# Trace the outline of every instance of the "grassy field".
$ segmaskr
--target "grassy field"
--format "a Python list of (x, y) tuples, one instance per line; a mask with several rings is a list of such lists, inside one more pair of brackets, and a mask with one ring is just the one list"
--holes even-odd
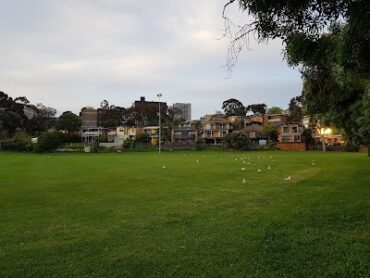
[(234, 153), (228, 152), (171, 152), (160, 155), (153, 153), (72, 154), (22, 154), (0, 153), (0, 277), (158, 277), (162, 276), (185, 277), (280, 277), (284, 276), (301, 277), (370, 277), (370, 159), (364, 154), (345, 153), (263, 152)]

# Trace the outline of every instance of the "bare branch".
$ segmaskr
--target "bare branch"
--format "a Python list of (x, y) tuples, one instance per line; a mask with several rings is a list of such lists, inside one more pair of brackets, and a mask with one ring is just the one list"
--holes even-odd
[(228, 76), (226, 78), (230, 77), (232, 73), (233, 68), (237, 63), (239, 55), (243, 48), (245, 47), (249, 49), (250, 34), (255, 33), (256, 29), (255, 26), (255, 22), (250, 23), (242, 25), (235, 24), (226, 14), (226, 10), (229, 6), (235, 2), (235, 0), (229, 0), (224, 6), (222, 14), (224, 21), (225, 28), (223, 32), (222, 38), (225, 38), (229, 40), (229, 44), (227, 52), (227, 61), (225, 66), (226, 70)]

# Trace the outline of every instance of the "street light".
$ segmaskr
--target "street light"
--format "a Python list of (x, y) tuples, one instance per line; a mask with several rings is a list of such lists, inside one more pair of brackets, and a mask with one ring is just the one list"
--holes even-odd
[(331, 135), (332, 131), (331, 128), (319, 128), (318, 131), (321, 136), (321, 140), (323, 149), (323, 152), (326, 152), (325, 139), (325, 135)]
[(159, 150), (158, 148), (159, 154), (161, 154), (161, 104), (160, 99), (162, 96), (162, 94), (160, 93), (158, 93), (157, 96), (159, 100)]

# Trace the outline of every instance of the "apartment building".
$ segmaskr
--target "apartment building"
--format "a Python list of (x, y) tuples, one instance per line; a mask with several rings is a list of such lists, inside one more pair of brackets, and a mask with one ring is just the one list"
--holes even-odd
[(191, 119), (191, 104), (189, 103), (174, 103), (173, 106), (173, 108), (177, 110), (177, 113), (175, 114), (175, 118), (179, 120), (190, 121)]
[(211, 115), (206, 115), (201, 119), (202, 133), (202, 137), (205, 141), (206, 143), (216, 145), (221, 144), (222, 139), (229, 133), (232, 131), (232, 126), (228, 119), (226, 115), (220, 114), (215, 114)]

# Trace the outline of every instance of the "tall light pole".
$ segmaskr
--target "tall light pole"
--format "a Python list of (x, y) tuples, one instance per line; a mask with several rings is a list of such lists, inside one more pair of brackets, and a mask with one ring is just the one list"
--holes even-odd
[(159, 148), (158, 150), (160, 155), (161, 153), (161, 104), (160, 99), (162, 96), (162, 94), (160, 93), (158, 93), (157, 96), (159, 100), (159, 142), (158, 140), (159, 144)]

